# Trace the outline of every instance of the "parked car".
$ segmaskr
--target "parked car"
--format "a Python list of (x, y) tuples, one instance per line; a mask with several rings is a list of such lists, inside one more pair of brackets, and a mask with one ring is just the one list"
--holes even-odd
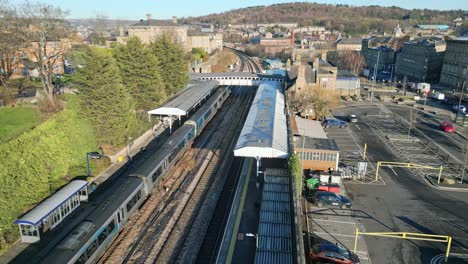
[(450, 122), (444, 122), (440, 124), (439, 127), (442, 131), (447, 132), (451, 132), (451, 133), (455, 132), (455, 129), (452, 123)]
[(443, 93), (437, 92), (432, 94), (432, 98), (438, 100), (443, 100), (445, 99), (445, 95)]
[(326, 263), (347, 264), (359, 264), (360, 260), (358, 256), (347, 249), (334, 244), (315, 244), (312, 248), (310, 255), (311, 259), (316, 262), (321, 263)]
[(315, 193), (315, 194), (312, 198), (313, 203), (318, 207), (325, 207), (323, 206), (332, 207), (337, 207), (343, 209), (350, 208), (351, 204), (350, 200), (345, 197), (332, 192), (320, 191), (319, 191)]
[(348, 122), (355, 123), (359, 120), (357, 120), (357, 115), (353, 114), (349, 115), (347, 119), (348, 119)]
[(464, 105), (460, 105), (460, 107), (458, 104), (453, 106), (453, 110), (458, 111), (465, 113), (466, 111), (466, 107)]
[(348, 123), (335, 118), (331, 118), (329, 119), (325, 119), (322, 123), (322, 124), (325, 128), (334, 127), (338, 127), (343, 128), (347, 127)]

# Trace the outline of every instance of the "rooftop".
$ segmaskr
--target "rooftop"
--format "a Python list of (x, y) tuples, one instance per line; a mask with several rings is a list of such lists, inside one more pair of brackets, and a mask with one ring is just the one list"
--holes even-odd
[(362, 38), (344, 38), (346, 39), (342, 39), (336, 44), (341, 44), (339, 45), (346, 44), (361, 44), (362, 42)]
[(217, 87), (219, 82), (214, 80), (205, 81), (195, 80), (191, 80), (181, 92), (174, 98), (165, 104), (161, 107), (148, 111), (149, 116), (150, 115), (181, 116), (185, 115), (201, 101), (212, 93)]
[(259, 87), (242, 130), (239, 138), (234, 149), (234, 155), (239, 157), (270, 158), (288, 158), (288, 145), (286, 119), (284, 111), (285, 103), (283, 94), (275, 85), (263, 83)]
[(15, 224), (24, 224), (37, 225), (39, 222), (50, 214), (61, 205), (82, 189), (86, 187), (88, 183), (87, 181), (79, 180), (74, 180), (69, 183), (42, 202), (31, 210), (15, 221)]
[(297, 126), (297, 131), (293, 131), (295, 135), (304, 135), (308, 137), (315, 138), (321, 138), (326, 139), (328, 138), (320, 122), (318, 121), (306, 119), (296, 116), (294, 119)]
[(179, 26), (176, 24), (174, 24), (172, 20), (164, 20), (148, 19), (146, 20), (141, 20), (138, 22), (134, 24), (130, 25), (130, 27), (148, 27), (165, 26)]
[(349, 71), (343, 70), (338, 70), (337, 73), (337, 78), (360, 78), (357, 75)]
[(307, 137), (295, 137), (295, 148), (298, 149), (302, 149), (304, 145), (304, 149), (313, 149), (324, 150), (339, 151), (338, 147), (334, 139), (314, 138), (309, 137), (305, 136)]

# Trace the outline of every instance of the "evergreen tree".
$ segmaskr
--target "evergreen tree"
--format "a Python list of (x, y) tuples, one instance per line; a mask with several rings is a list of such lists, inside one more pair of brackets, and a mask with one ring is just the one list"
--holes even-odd
[(168, 34), (164, 34), (154, 42), (150, 43), (150, 48), (152, 52), (158, 59), (160, 64), (161, 70), (161, 77), (163, 78), (165, 85), (165, 90), (167, 95), (170, 96), (174, 94), (183, 89), (189, 80), (187, 63), (184, 60), (184, 52), (182, 47), (178, 44), (174, 42), (172, 37)]
[(157, 106), (165, 100), (165, 88), (160, 76), (160, 68), (158, 60), (150, 51), (146, 45), (142, 43), (140, 39), (136, 37), (128, 38), (126, 45), (120, 44), (116, 47), (113, 54), (121, 73), (123, 83), (127, 90), (135, 101), (137, 110), (142, 111), (147, 111)]
[(120, 73), (115, 61), (110, 53), (106, 50), (98, 48), (87, 48), (83, 55), (85, 63), (82, 67), (76, 67), (77, 71), (72, 80), (79, 90), (79, 96), (83, 107), (83, 113), (87, 119), (91, 120), (95, 126), (97, 139), (99, 143), (107, 143), (115, 146), (125, 144), (129, 136), (133, 136), (138, 124), (135, 113), (133, 100), (126, 92), (121, 80)]

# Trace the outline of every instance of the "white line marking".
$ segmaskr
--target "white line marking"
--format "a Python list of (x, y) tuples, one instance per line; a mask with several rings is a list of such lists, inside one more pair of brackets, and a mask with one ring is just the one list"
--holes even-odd
[(360, 129), (359, 125), (355, 125), (356, 128), (361, 131), (361, 127)]
[(338, 223), (349, 224), (353, 224), (354, 226), (355, 222), (337, 221), (331, 220), (321, 219), (312, 219), (312, 221), (320, 221), (327, 222)]
[(355, 235), (351, 235), (339, 234), (335, 233), (321, 232), (314, 232), (314, 234), (324, 235), (337, 236), (350, 237), (355, 238)]

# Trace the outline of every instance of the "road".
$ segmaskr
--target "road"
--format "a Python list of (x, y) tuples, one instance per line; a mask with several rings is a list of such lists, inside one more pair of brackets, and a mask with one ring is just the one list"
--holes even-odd
[[(410, 232), (446, 235), (453, 237), (452, 253), (468, 253), (468, 193), (453, 192), (440, 190), (428, 185), (422, 178), (403, 168), (381, 169), (381, 175), (386, 185), (354, 184), (347, 184), (346, 188), (353, 203), (353, 208), (367, 232)], [(373, 237), (364, 237), (373, 263), (430, 263), (433, 258), (445, 252), (446, 244), (433, 242), (401, 240), (395, 238)], [(399, 157), (376, 135), (375, 131), (361, 118), (357, 125), (351, 124), (349, 128), (359, 145), (368, 144), (368, 156), (371, 162), (382, 161), (400, 161)], [(363, 116), (365, 113), (378, 114), (382, 111), (374, 106), (357, 106), (353, 107), (341, 108), (334, 113), (337, 117), (353, 113)], [(447, 147), (456, 151), (456, 146), (450, 137), (439, 133), (435, 138)], [(450, 263), (466, 263), (459, 259), (450, 259)]]

